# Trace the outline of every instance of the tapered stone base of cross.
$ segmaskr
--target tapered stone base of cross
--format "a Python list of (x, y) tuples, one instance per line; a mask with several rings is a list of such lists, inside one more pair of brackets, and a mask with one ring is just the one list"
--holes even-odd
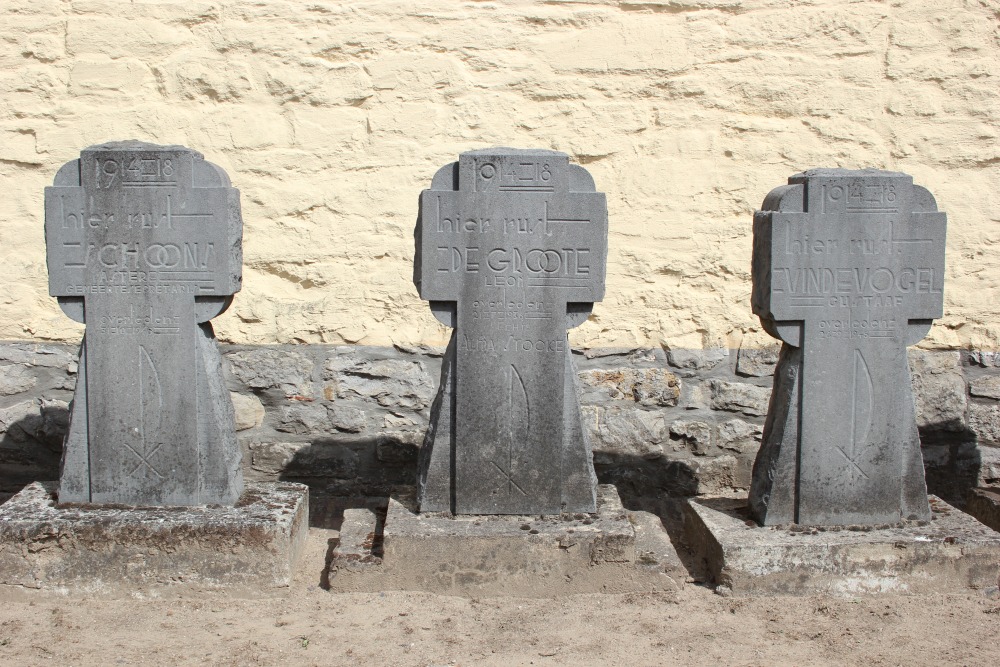
[[(567, 352), (565, 359), (563, 429), (558, 450), (559, 461), (547, 461), (548, 465), (560, 472), (559, 494), (554, 502), (543, 504), (527, 493), (530, 489), (523, 487), (511, 473), (510, 459), (491, 462), (496, 474), (502, 476), (498, 489), (505, 499), (513, 499), (525, 509), (519, 512), (473, 511), (470, 505), (458, 506), (466, 510), (455, 513), (554, 514), (565, 512), (596, 512), (596, 476), (593, 469), (591, 446), (582, 422), (572, 359)], [(443, 360), (440, 387), (431, 409), (430, 424), (418, 461), (418, 500), (421, 512), (452, 512), (454, 507), (454, 449), (455, 441), (454, 424), (456, 345), (457, 334), (453, 334)], [(530, 445), (526, 434), (521, 441), (513, 444), (519, 449)], [(501, 507), (511, 507), (508, 500)], [(475, 443), (463, 443), (471, 447)]]
[[(223, 380), (222, 358), (217, 345), (211, 323), (196, 325), (195, 341), (192, 360), (196, 369), (194, 386), (186, 388), (198, 408), (194, 426), (195, 445), (179, 441), (167, 442), (154, 449), (144, 450), (138, 442), (126, 449), (125, 480), (144, 479), (150, 481), (138, 488), (130, 484), (124, 485), (91, 473), (91, 463), (107, 468), (110, 462), (98, 460), (101, 448), (89, 446), (88, 386), (94, 383), (87, 370), (86, 339), (81, 345), (76, 389), (71, 407), (69, 428), (65, 439), (58, 496), (61, 503), (111, 503), (150, 506), (233, 505), (243, 492), (242, 456), (240, 445), (235, 436), (235, 416), (229, 392)], [(180, 448), (193, 453), (188, 469), (166, 468), (161, 464), (165, 449)]]

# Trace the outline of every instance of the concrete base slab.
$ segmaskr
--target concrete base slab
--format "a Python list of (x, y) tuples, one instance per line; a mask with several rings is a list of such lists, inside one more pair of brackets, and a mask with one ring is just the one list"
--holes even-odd
[(686, 505), (685, 528), (686, 540), (718, 587), (738, 595), (809, 594), (824, 593), (842, 595), (889, 592), (912, 593), (959, 592), (996, 586), (1000, 565), (1000, 534), (931, 495), (932, 520), (895, 526), (816, 528), (800, 526), (760, 527), (750, 520), (746, 498), (691, 498)]
[(295, 565), (308, 532), (308, 488), (298, 483), (249, 483), (237, 506), (158, 507), (154, 508), (56, 503), (57, 482), (36, 482), (26, 487), (0, 507), (0, 585), (64, 594), (155, 597), (179, 593), (216, 590), (253, 597), (278, 593), (290, 585)]
[(996, 531), (1000, 531), (1000, 487), (981, 487), (972, 489), (968, 496), (965, 511), (984, 524)]
[(668, 573), (679, 561), (667, 538), (656, 539), (654, 521), (641, 521), (643, 534), (637, 550), (636, 530), (629, 512), (624, 509), (613, 486), (601, 485), (598, 490), (598, 511), (593, 514), (567, 514), (548, 516), (455, 516), (445, 513), (417, 514), (414, 493), (400, 490), (391, 497), (383, 526), (375, 512), (363, 509), (345, 511), (339, 544), (333, 553), (328, 580), (331, 590), (339, 592), (390, 590), (416, 590), (450, 595), (547, 597), (565, 594), (595, 592), (673, 591), (678, 587)]

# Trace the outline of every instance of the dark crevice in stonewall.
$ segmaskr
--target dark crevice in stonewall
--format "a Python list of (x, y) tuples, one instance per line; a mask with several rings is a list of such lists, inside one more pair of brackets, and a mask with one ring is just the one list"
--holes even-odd
[(0, 439), (0, 503), (4, 502), (26, 486), (36, 481), (49, 481), (58, 479), (62, 449), (68, 418), (66, 407), (42, 407), (40, 412), (27, 415), (7, 426), (7, 430)]
[(979, 485), (980, 471), (982, 463), (980, 451), (975, 435), (967, 431), (958, 432), (932, 431), (921, 431), (922, 454), (924, 459), (927, 490), (929, 494), (938, 496), (950, 504), (960, 509), (964, 508), (971, 491)]

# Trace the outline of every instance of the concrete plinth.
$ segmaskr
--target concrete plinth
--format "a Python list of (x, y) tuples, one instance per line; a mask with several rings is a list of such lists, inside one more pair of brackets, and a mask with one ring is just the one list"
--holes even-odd
[(107, 505), (55, 504), (56, 482), (35, 482), (24, 489), (0, 507), (0, 585), (60, 593), (117, 596), (157, 596), (205, 590), (222, 590), (226, 593), (253, 596), (274, 594), (288, 587), (308, 532), (308, 487), (290, 483), (248, 483), (236, 507), (212, 506), (139, 508)]
[(598, 512), (542, 516), (483, 516), (418, 513), (412, 492), (396, 492), (390, 500), (383, 526), (374, 512), (362, 509), (345, 511), (339, 546), (334, 550), (329, 579), (333, 591), (416, 590), (444, 594), (474, 596), (505, 595), (536, 597), (588, 592), (627, 592), (677, 589), (671, 576), (683, 570), (661, 524), (654, 516), (625, 511), (613, 486), (598, 487)]
[(823, 593), (846, 595), (887, 592), (918, 593), (958, 592), (996, 586), (1000, 564), (1000, 534), (934, 496), (930, 496), (931, 520), (891, 526), (818, 528), (800, 526), (760, 527), (750, 520), (746, 498), (701, 498), (689, 500), (684, 512), (686, 540), (717, 585), (729, 588), (736, 595), (808, 594)]
[(996, 531), (1000, 531), (1000, 487), (983, 487), (972, 489), (968, 496), (965, 510), (979, 521)]

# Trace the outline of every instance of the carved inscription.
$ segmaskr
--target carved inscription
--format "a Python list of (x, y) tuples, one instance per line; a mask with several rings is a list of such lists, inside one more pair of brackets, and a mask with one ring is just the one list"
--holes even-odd
[(855, 180), (851, 182), (841, 184), (825, 183), (819, 186), (822, 197), (822, 213), (831, 213), (840, 211), (857, 212), (897, 213), (899, 209), (897, 202), (896, 183), (871, 183), (860, 180)]
[[(212, 277), (220, 271), (219, 247), (225, 247), (225, 225), (215, 224), (213, 212), (186, 213), (183, 203), (179, 210), (174, 200), (178, 195), (151, 190), (141, 203), (126, 200), (123, 212), (89, 212), (83, 202), (95, 203), (95, 197), (83, 198), (77, 193), (58, 195), (59, 227), (50, 235), (60, 237), (62, 246), (49, 254), (61, 262), (67, 276), (76, 278), (65, 285), (66, 295), (164, 293), (210, 294), (217, 288)], [(110, 191), (127, 186), (131, 181), (103, 180), (103, 190)], [(215, 233), (217, 240), (193, 241), (183, 239), (201, 235), (209, 230)], [(148, 161), (157, 164), (174, 163), (172, 159)], [(149, 208), (146, 212), (130, 210), (143, 204)], [(119, 165), (118, 161), (104, 160), (105, 167)], [(163, 186), (161, 181), (141, 181), (150, 185)]]
[(139, 156), (133, 155), (118, 157), (98, 157), (92, 161), (93, 175), (92, 185), (96, 189), (108, 189), (118, 185), (125, 187), (141, 187), (145, 186), (168, 187), (177, 185), (177, 169), (175, 157), (149, 154)]
[(116, 315), (103, 315), (97, 323), (97, 332), (101, 334), (120, 335), (136, 335), (140, 334), (161, 335), (177, 335), (180, 328), (180, 317), (167, 315), (160, 313), (154, 314), (152, 307), (148, 307), (144, 312), (137, 312), (134, 305), (129, 305), (127, 313)]

